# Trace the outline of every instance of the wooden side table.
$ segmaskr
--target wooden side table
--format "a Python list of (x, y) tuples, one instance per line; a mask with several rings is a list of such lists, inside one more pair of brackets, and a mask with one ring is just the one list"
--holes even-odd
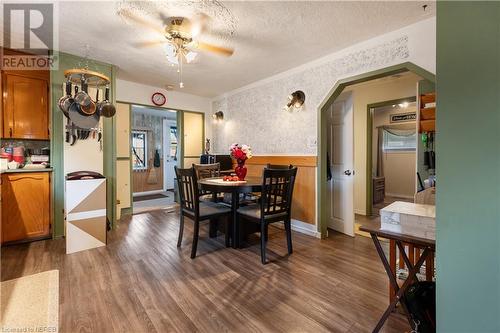
[[(435, 240), (421, 238), (399, 233), (382, 230), (376, 227), (362, 226), (360, 230), (370, 233), (371, 237), (388, 276), (391, 287), (395, 292), (394, 296), (386, 310), (372, 332), (379, 332), (387, 319), (403, 297), (405, 292), (412, 282), (418, 281), (417, 274), (425, 261), (429, 258), (434, 255), (435, 249)], [(391, 251), (393, 246), (398, 248), (404, 262), (409, 270), (408, 277), (400, 288), (392, 266), (395, 268), (395, 250)], [(405, 244), (411, 245), (414, 248), (418, 248), (422, 251), (416, 263), (411, 262), (405, 250)], [(383, 250), (378, 237), (389, 239), (391, 248), (390, 254), (394, 253), (394, 255), (390, 255), (390, 263)], [(414, 328), (413, 322), (403, 302), (401, 304), (411, 327)]]

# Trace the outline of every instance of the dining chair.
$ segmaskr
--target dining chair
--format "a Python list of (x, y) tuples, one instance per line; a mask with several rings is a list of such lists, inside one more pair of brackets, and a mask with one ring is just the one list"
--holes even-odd
[(290, 169), (271, 169), (265, 168), (263, 172), (262, 191), (260, 203), (239, 208), (237, 212), (238, 218), (255, 222), (260, 224), (261, 230), (260, 244), (261, 248), (261, 260), (263, 264), (267, 264), (266, 255), (266, 248), (268, 237), (268, 228), (269, 224), (283, 221), (285, 227), (287, 242), (288, 254), (292, 254), (293, 250), (292, 246), (291, 229), (291, 207), (294, 185), (298, 168), (294, 167)]
[(200, 194), (197, 181), (197, 176), (194, 167), (183, 169), (178, 168), (174, 167), (178, 183), (180, 203), (180, 226), (177, 247), (180, 247), (182, 242), (184, 226), (184, 218), (187, 217), (194, 221), (194, 225), (193, 238), (191, 254), (191, 259), (195, 258), (196, 254), (199, 235), (199, 227), (201, 221), (222, 218), (226, 219), (225, 243), (226, 247), (230, 246), (229, 241), (231, 226), (231, 218), (230, 220), (231, 209), (217, 204), (213, 202), (200, 202), (199, 198)]
[[(213, 163), (211, 164), (192, 164), (195, 170), (196, 174), (198, 180), (207, 178), (220, 177), (220, 163)], [(212, 192), (206, 191), (201, 191), (200, 196), (200, 201), (218, 201)]]
[(218, 161), (217, 163), (205, 164), (193, 164), (196, 173), (197, 179), (202, 179), (206, 178), (219, 177), (220, 175), (220, 164)]

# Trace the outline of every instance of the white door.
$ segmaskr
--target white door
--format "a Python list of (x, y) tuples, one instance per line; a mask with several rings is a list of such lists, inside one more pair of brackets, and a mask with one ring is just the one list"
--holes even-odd
[(171, 140), (170, 128), (176, 125), (175, 121), (170, 120), (166, 119), (163, 119), (163, 140), (164, 154), (163, 152), (164, 160), (164, 190), (174, 189), (174, 184), (175, 172), (174, 167), (177, 163), (176, 159), (170, 156), (172, 143)]
[(351, 93), (346, 93), (340, 95), (328, 110), (327, 148), (332, 178), (328, 183), (329, 197), (329, 211), (328, 220), (329, 228), (354, 237), (354, 172), (353, 143), (353, 106)]

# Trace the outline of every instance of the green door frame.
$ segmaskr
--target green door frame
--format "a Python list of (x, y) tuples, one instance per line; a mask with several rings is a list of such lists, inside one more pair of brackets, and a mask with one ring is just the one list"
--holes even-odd
[[(180, 166), (183, 167), (184, 161), (184, 143), (183, 136), (184, 132), (183, 127), (183, 119), (184, 113), (192, 113), (201, 114), (203, 118), (203, 130), (202, 145), (203, 147), (205, 132), (205, 112), (191, 111), (174, 108), (153, 106), (145, 104), (132, 102), (122, 101), (116, 101), (116, 103), (127, 104), (129, 107), (129, 133), (133, 132), (132, 131), (132, 106), (140, 106), (161, 111), (173, 110), (177, 112), (176, 118), (177, 124), (178, 136), (180, 141), (180, 145), (178, 142), (179, 152), (179, 158)], [(130, 215), (133, 213), (133, 172), (132, 159), (130, 153), (128, 158), (121, 156), (116, 158), (116, 147), (115, 150), (115, 156), (114, 163), (119, 160), (130, 160), (130, 200), (131, 208), (123, 208), (121, 212), (121, 216)], [(116, 125), (113, 129), (113, 137), (116, 138)], [(115, 179), (116, 177), (116, 165), (115, 167)], [(116, 207), (116, 203), (114, 206)], [(116, 187), (115, 192), (116, 194)]]
[(317, 227), (323, 239), (327, 237), (327, 210), (328, 206), (327, 200), (326, 154), (327, 133), (326, 122), (326, 114), (325, 110), (331, 105), (347, 86), (397, 74), (410, 71), (430, 81), (435, 82), (435, 75), (428, 71), (410, 62), (403, 63), (357, 75), (339, 80), (330, 91), (318, 108), (317, 139), (319, 149), (317, 161), (317, 189), (318, 197), (316, 209), (318, 213)]
[(372, 171), (373, 167), (372, 163), (373, 155), (373, 151), (372, 147), (373, 141), (373, 119), (374, 115), (372, 109), (393, 105), (402, 103), (403, 102), (416, 102), (416, 96), (412, 96), (408, 97), (368, 104), (367, 107), (367, 140), (366, 159), (367, 157), (366, 172), (366, 213), (367, 217), (372, 215), (373, 205), (372, 195), (373, 191), (373, 182), (369, 180), (372, 179)]

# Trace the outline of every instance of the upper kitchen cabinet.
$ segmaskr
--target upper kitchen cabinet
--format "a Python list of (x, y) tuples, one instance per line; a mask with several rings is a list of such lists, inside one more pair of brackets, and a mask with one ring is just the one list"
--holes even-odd
[(3, 106), (3, 133), (2, 137), (7, 138), (30, 139), (36, 139), (49, 140), (49, 113), (48, 104), (49, 78), (48, 71), (46, 77), (38, 73), (31, 73), (25, 70), (23, 74), (4, 72), (2, 74)]

